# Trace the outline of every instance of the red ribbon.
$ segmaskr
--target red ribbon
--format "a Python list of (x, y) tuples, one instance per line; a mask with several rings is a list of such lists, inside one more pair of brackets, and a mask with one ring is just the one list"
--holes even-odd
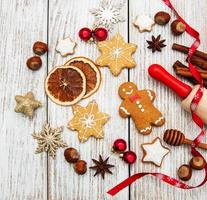
[[(199, 103), (203, 95), (203, 82), (202, 78), (200, 74), (195, 67), (191, 64), (190, 60), (192, 56), (200, 44), (200, 42), (199, 33), (194, 29), (180, 16), (171, 3), (170, 0), (162, 0), (176, 15), (179, 20), (186, 25), (186, 32), (194, 38), (195, 38), (195, 40), (191, 46), (189, 51), (188, 54), (188, 66), (193, 76), (198, 82), (200, 85), (191, 103), (191, 112), (193, 121), (194, 121), (201, 130), (201, 131), (198, 136), (194, 139), (192, 144), (191, 147), (191, 154), (194, 156), (199, 156), (203, 157), (196, 149), (196, 148), (201, 141), (205, 135), (204, 128), (204, 123), (196, 113), (196, 110)], [(155, 177), (168, 184), (181, 189), (192, 189), (200, 187), (206, 183), (207, 181), (207, 166), (206, 164), (205, 171), (205, 177), (203, 181), (199, 184), (196, 186), (191, 186), (184, 183), (174, 178), (170, 177), (167, 175), (160, 173), (153, 173), (149, 172), (138, 173), (128, 178), (108, 191), (107, 193), (113, 196), (123, 189), (131, 184), (137, 180), (147, 175), (150, 175)]]

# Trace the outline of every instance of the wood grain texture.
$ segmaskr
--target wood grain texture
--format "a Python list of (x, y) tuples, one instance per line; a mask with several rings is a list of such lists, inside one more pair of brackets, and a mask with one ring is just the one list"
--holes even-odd
[[(173, 37), (170, 28), (170, 24), (163, 26), (154, 25), (152, 32), (140, 34), (136, 28), (130, 25), (130, 42), (133, 42), (139, 45), (138, 51), (136, 52), (137, 66), (134, 70), (130, 70), (130, 80), (136, 82), (140, 89), (148, 88), (153, 90), (156, 92), (157, 96), (154, 103), (164, 115), (166, 119), (165, 125), (159, 128), (153, 128), (152, 133), (148, 136), (143, 136), (137, 133), (137, 131), (132, 122), (131, 124), (130, 135), (131, 145), (131, 149), (135, 150), (139, 158), (137, 163), (132, 168), (131, 172), (132, 174), (143, 171), (152, 171), (165, 173), (170, 175), (173, 177), (177, 177), (177, 168), (184, 163), (188, 163), (191, 157), (188, 148), (183, 146), (177, 147), (167, 146), (171, 149), (171, 153), (165, 158), (161, 168), (156, 167), (151, 164), (142, 164), (141, 159), (143, 155), (142, 149), (140, 147), (141, 143), (150, 142), (158, 136), (162, 139), (164, 131), (169, 128), (176, 128), (184, 132), (189, 138), (193, 138), (198, 134), (198, 130), (195, 125), (191, 122), (191, 116), (180, 108), (180, 100), (173, 92), (154, 80), (149, 76), (147, 71), (150, 64), (157, 63), (161, 64), (170, 72), (174, 74), (172, 67), (173, 63), (178, 59), (184, 62), (185, 56), (181, 53), (170, 50), (173, 42), (189, 45), (193, 42), (192, 38), (186, 34), (178, 37)], [(131, 186), (131, 199), (183, 199), (204, 199), (206, 186), (198, 190), (186, 191), (171, 187), (151, 177), (145, 177)], [(204, 31), (207, 27), (205, 20), (205, 17), (197, 17), (200, 15), (205, 16), (201, 8), (206, 6), (206, 1), (191, 1), (193, 2), (173, 0), (172, 2), (178, 10), (181, 15), (201, 33), (202, 44), (201, 48), (206, 47), (206, 35)], [(171, 14), (172, 20), (176, 18), (171, 11), (159, 0), (149, 0), (145, 0), (145, 4), (141, 1), (130, 1), (130, 23), (134, 20), (136, 15), (146, 13), (152, 17), (160, 10), (165, 10)], [(162, 53), (157, 52), (153, 54), (147, 47), (146, 40), (150, 40), (152, 35), (158, 36), (160, 34), (166, 41), (167, 47), (163, 48)], [(203, 172), (198, 172), (194, 171), (192, 179), (189, 183), (194, 185), (203, 179)]]
[[(125, 40), (137, 44), (138, 48), (134, 57), (137, 63), (136, 68), (129, 70), (124, 69), (119, 77), (113, 77), (108, 68), (101, 68), (103, 81), (99, 90), (91, 97), (80, 102), (85, 107), (91, 100), (95, 99), (99, 105), (101, 111), (110, 114), (111, 118), (104, 128), (105, 138), (101, 140), (90, 138), (84, 145), (78, 141), (77, 133), (64, 128), (63, 137), (68, 145), (76, 148), (80, 151), (81, 159), (86, 160), (89, 166), (93, 165), (91, 158), (98, 159), (99, 153), (105, 157), (110, 156), (110, 163), (116, 166), (112, 170), (114, 175), (106, 175), (104, 182), (100, 176), (93, 177), (94, 171), (89, 170), (84, 176), (79, 176), (74, 172), (73, 167), (64, 160), (63, 149), (58, 150), (56, 160), (48, 158), (46, 153), (35, 155), (36, 142), (31, 135), (33, 131), (40, 131), (44, 122), (48, 120), (52, 127), (66, 125), (72, 117), (71, 107), (62, 107), (55, 104), (46, 97), (44, 91), (44, 80), (48, 71), (57, 65), (64, 64), (71, 56), (64, 58), (55, 51), (57, 41), (70, 35), (78, 44), (74, 56), (82, 55), (95, 60), (99, 54), (95, 44), (89, 44), (81, 41), (78, 36), (79, 29), (86, 26), (92, 27), (94, 17), (89, 13), (89, 9), (98, 7), (99, 0), (78, 0), (74, 1), (60, 0), (43, 1), (39, 0), (1, 0), (0, 5), (0, 34), (1, 38), (0, 55), (0, 78), (3, 84), (0, 85), (0, 122), (1, 126), (0, 151), (0, 199), (5, 200), (90, 200), (124, 199), (135, 200), (139, 199), (150, 200), (181, 200), (186, 199), (191, 200), (202, 200), (206, 198), (206, 186), (196, 190), (188, 191), (180, 190), (166, 185), (151, 177), (146, 177), (133, 184), (130, 188), (126, 188), (113, 198), (106, 194), (107, 190), (129, 176), (129, 168), (118, 156), (110, 151), (113, 141), (118, 138), (123, 138), (130, 141), (130, 149), (136, 152), (138, 156), (138, 162), (130, 167), (130, 174), (143, 171), (156, 171), (165, 173), (175, 177), (177, 168), (183, 163), (187, 163), (191, 157), (187, 149), (182, 146), (174, 148), (170, 146), (171, 152), (165, 159), (160, 169), (150, 164), (142, 164), (141, 159), (143, 154), (140, 145), (145, 142), (149, 142), (159, 135), (162, 139), (164, 130), (170, 128), (176, 128), (185, 133), (188, 138), (192, 138), (197, 135), (198, 129), (192, 124), (190, 115), (180, 108), (179, 99), (169, 90), (149, 77), (147, 71), (148, 66), (153, 63), (160, 63), (169, 71), (174, 74), (172, 64), (178, 59), (183, 62), (186, 56), (181, 53), (172, 51), (171, 46), (173, 42), (189, 45), (194, 41), (186, 33), (179, 37), (172, 36), (170, 29), (170, 24), (164, 27), (156, 25), (150, 33), (139, 33), (132, 23), (136, 15), (145, 13), (153, 17), (156, 12), (162, 10), (168, 11), (174, 20), (176, 18), (167, 7), (159, 0), (125, 0), (122, 14), (127, 21), (114, 26), (114, 30), (110, 33), (111, 37), (118, 31), (124, 36)], [(119, 84), (128, 80), (128, 74), (131, 81), (135, 82), (140, 89), (148, 88), (154, 90), (157, 94), (155, 105), (162, 111), (166, 118), (166, 124), (160, 128), (154, 128), (152, 133), (148, 136), (141, 136), (134, 127), (134, 123), (130, 119), (130, 127), (127, 120), (119, 117), (118, 110), (121, 100), (118, 95)], [(201, 33), (201, 50), (206, 50), (207, 33), (206, 14), (207, 4), (206, 0), (172, 0), (179, 13)], [(32, 120), (14, 112), (15, 102), (13, 97), (17, 94), (24, 94), (30, 90), (33, 91), (37, 99), (43, 102), (44, 106), (37, 110), (36, 114)], [(48, 41), (49, 49), (49, 54), (42, 56), (43, 66), (39, 71), (33, 72), (27, 69), (25, 63), (27, 58), (33, 55), (32, 45), (37, 40)], [(153, 35), (160, 35), (166, 40), (167, 47), (160, 53), (151, 54), (146, 42)], [(190, 183), (196, 185), (203, 177), (203, 173), (194, 171)], [(114, 3), (123, 1), (115, 0)], [(206, 155), (205, 151), (201, 152)]]
[[(128, 140), (128, 128), (127, 121), (123, 120), (117, 120), (118, 116), (118, 107), (120, 103), (120, 100), (117, 94), (117, 90), (120, 83), (127, 80), (127, 75), (128, 71), (124, 70), (118, 78), (113, 77), (108, 68), (101, 68), (102, 78), (102, 83), (100, 88), (96, 94), (80, 102), (81, 105), (86, 106), (91, 100), (95, 99), (98, 104), (101, 111), (110, 114), (110, 121), (104, 126), (105, 138), (100, 140), (93, 138), (91, 138), (83, 144), (78, 141), (77, 132), (71, 131), (65, 128), (64, 133), (65, 140), (69, 146), (73, 146), (79, 150), (81, 155), (81, 159), (87, 160), (88, 166), (93, 165), (91, 158), (98, 159), (100, 153), (105, 158), (110, 156), (110, 162), (116, 166), (120, 166), (112, 169), (114, 175), (107, 175), (104, 180), (99, 176), (93, 177), (94, 171), (88, 169), (87, 175), (79, 176), (74, 172), (73, 167), (64, 160), (63, 154), (63, 150), (58, 151), (57, 158), (55, 161), (49, 159), (49, 199), (55, 200), (66, 199), (75, 200), (98, 199), (108, 199), (109, 197), (105, 192), (111, 187), (128, 176), (128, 166), (122, 163), (122, 160), (116, 155), (111, 155), (111, 146), (114, 140), (119, 137), (122, 137)], [(49, 7), (49, 13), (50, 17), (49, 26), (49, 44), (51, 52), (49, 56), (49, 69), (52, 69), (56, 65), (60, 65), (73, 56), (62, 58), (55, 50), (57, 41), (69, 35), (78, 43), (74, 56), (83, 55), (92, 59), (95, 60), (99, 54), (95, 44), (86, 43), (80, 40), (78, 36), (78, 31), (83, 27), (91, 27), (94, 19), (88, 10), (99, 6), (99, 1), (88, 0), (84, 1), (65, 1), (51, 1)], [(49, 99), (49, 121), (54, 125), (67, 125), (68, 121), (73, 117), (71, 107), (61, 107), (52, 103)], [(119, 30), (127, 40), (127, 4), (126, 3), (123, 11), (126, 21), (117, 26), (114, 26), (115, 28), (111, 35), (113, 35)], [(124, 199), (128, 199), (128, 190), (114, 198), (119, 200), (122, 196)]]
[[(0, 192), (0, 199), (5, 200), (10, 200), (47, 199), (47, 159), (46, 154), (35, 155), (36, 141), (33, 140), (31, 135), (34, 130), (40, 130), (43, 122), (46, 120), (46, 109), (45, 105), (46, 101), (43, 85), (46, 72), (46, 56), (42, 57), (43, 66), (39, 71), (35, 72), (30, 71), (26, 66), (26, 59), (33, 55), (32, 48), (33, 43), (37, 40), (47, 41), (47, 2), (40, 0), (35, 1), (21, 0), (9, 1), (0, 1), (0, 35), (1, 39), (0, 52), (1, 56), (0, 63), (0, 77), (1, 81), (0, 88), (1, 93), (0, 98), (0, 122), (1, 126), (0, 131), (1, 135), (0, 142)], [(43, 107), (38, 109), (33, 119), (30, 120), (21, 114), (14, 112), (15, 103), (14, 96), (18, 94), (25, 95), (28, 91), (32, 91), (37, 99), (41, 101), (44, 105)]]

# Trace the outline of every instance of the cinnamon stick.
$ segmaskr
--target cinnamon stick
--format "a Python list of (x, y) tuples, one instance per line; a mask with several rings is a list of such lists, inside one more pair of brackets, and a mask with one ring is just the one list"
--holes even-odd
[[(174, 50), (178, 50), (176, 51), (182, 52), (186, 54), (188, 54), (188, 52), (190, 48), (186, 46), (174, 43), (172, 46), (173, 51)], [(207, 53), (201, 52), (203, 51), (196, 50), (194, 54), (195, 55), (207, 61)]]
[[(197, 50), (196, 52), (195, 50), (195, 52), (190, 61), (191, 61), (192, 64), (197, 66), (205, 70), (207, 70), (207, 53), (202, 52)], [(189, 47), (188, 47), (174, 43), (172, 47), (172, 49), (182, 52), (186, 54), (188, 53), (189, 49)]]
[[(180, 75), (184, 77), (193, 77), (193, 76), (190, 71), (189, 68), (180, 62), (178, 61), (176, 61), (173, 66), (174, 69), (177, 75)], [(207, 80), (207, 71), (197, 68), (198, 72), (200, 72), (202, 78), (206, 80)]]
[[(188, 80), (192, 83), (194, 84), (198, 84), (197, 80), (195, 80), (188, 68), (188, 67), (183, 64), (179, 61), (176, 61), (173, 66), (174, 69), (176, 74), (182, 77), (187, 79)], [(204, 70), (197, 68), (197, 69), (201, 74), (202, 77), (205, 78), (204, 81), (204, 85), (207, 89), (207, 72)]]
[(207, 60), (205, 60), (195, 55), (193, 55), (190, 60), (190, 61), (192, 64), (197, 66), (203, 69), (207, 70)]
[[(185, 78), (192, 83), (194, 85), (198, 84), (198, 82), (193, 78)], [(204, 87), (207, 88), (207, 81), (205, 80), (202, 82), (204, 83)]]

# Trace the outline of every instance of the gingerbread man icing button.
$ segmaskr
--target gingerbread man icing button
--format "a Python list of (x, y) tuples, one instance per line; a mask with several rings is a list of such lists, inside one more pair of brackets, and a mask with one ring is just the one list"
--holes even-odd
[(131, 117), (132, 117), (136, 127), (141, 134), (146, 135), (151, 133), (152, 129), (152, 125), (157, 126), (162, 126), (165, 122), (165, 120), (162, 114), (158, 109), (154, 107), (153, 102), (156, 96), (153, 90), (138, 90), (137, 86), (132, 82), (124, 82), (119, 88), (119, 94), (120, 96), (123, 100), (119, 108), (119, 113), (122, 118)]

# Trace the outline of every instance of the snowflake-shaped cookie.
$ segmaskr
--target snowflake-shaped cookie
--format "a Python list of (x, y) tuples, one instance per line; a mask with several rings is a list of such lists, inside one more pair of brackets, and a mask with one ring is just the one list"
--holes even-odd
[(46, 123), (43, 127), (42, 131), (38, 133), (34, 133), (32, 134), (33, 138), (37, 140), (38, 146), (36, 150), (36, 153), (39, 153), (44, 152), (44, 151), (49, 153), (49, 157), (50, 156), (53, 158), (55, 158), (57, 149), (61, 147), (63, 148), (68, 146), (63, 142), (61, 138), (61, 134), (63, 129), (63, 127), (59, 127), (54, 129), (51, 128), (49, 124)]
[(71, 108), (73, 108), (74, 117), (70, 121), (68, 125), (68, 128), (72, 130), (77, 130), (78, 132), (78, 137), (81, 143), (87, 141), (90, 136), (94, 136), (96, 138), (103, 138), (103, 125), (108, 121), (109, 117), (109, 115), (105, 113), (100, 112), (98, 108), (98, 104), (94, 101), (92, 101), (85, 107), (83, 107), (79, 105), (75, 105)]
[(69, 37), (66, 38), (58, 41), (58, 43), (56, 47), (56, 51), (60, 53), (62, 56), (66, 56), (69, 55), (74, 54), (76, 45), (76, 43)]
[(101, 66), (107, 66), (111, 69), (110, 70), (114, 76), (118, 76), (121, 72), (122, 68), (130, 68), (135, 67), (136, 64), (133, 58), (132, 59), (132, 55), (136, 50), (137, 46), (135, 44), (129, 43), (125, 43), (125, 42), (122, 36), (118, 33), (110, 40), (105, 41), (101, 42), (98, 42), (97, 47), (98, 45), (98, 49), (101, 51), (102, 55), (97, 58), (96, 63)]
[(138, 15), (135, 20), (133, 24), (134, 24), (134, 26), (138, 28), (140, 32), (144, 32), (148, 31), (149, 32), (151, 31), (154, 24), (155, 24), (154, 20), (149, 17), (150, 16), (144, 15)]
[(90, 10), (90, 11), (95, 17), (94, 28), (101, 27), (105, 27), (108, 31), (112, 30), (113, 23), (114, 24), (115, 24), (119, 22), (123, 22), (124, 20), (123, 16), (121, 16), (120, 12), (121, 8), (122, 10), (123, 4), (119, 3), (120, 4), (113, 4), (111, 0), (102, 0), (100, 4), (100, 7), (96, 9), (96, 8)]
[(144, 155), (142, 159), (142, 163), (143, 162), (149, 163), (148, 162), (155, 164), (155, 165), (160, 167), (164, 158), (170, 151), (170, 150), (162, 145), (159, 137), (157, 137), (150, 143), (146, 143), (141, 145), (142, 148), (144, 152)]

